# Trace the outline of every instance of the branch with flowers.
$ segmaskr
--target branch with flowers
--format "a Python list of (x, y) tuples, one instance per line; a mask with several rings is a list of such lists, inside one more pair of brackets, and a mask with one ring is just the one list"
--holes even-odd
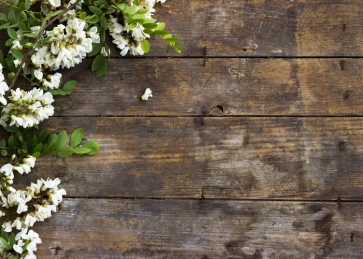
[[(54, 114), (53, 95), (70, 95), (77, 83), (74, 79), (64, 83), (59, 69), (69, 69), (80, 63), (87, 57), (93, 57), (92, 70), (97, 78), (106, 75), (108, 61), (111, 54), (106, 39), (108, 33), (122, 55), (142, 55), (150, 50), (149, 37), (154, 34), (162, 38), (171, 48), (180, 53), (183, 47), (176, 44), (180, 39), (172, 36), (165, 28), (165, 24), (152, 18), (155, 11), (154, 7), (158, 2), (163, 3), (167, 0), (11, 0), (0, 0), (1, 7), (4, 12), (0, 14), (0, 30), (6, 30), (8, 37), (5, 44), (8, 49), (7, 53), (0, 52), (0, 101), (1, 105), (0, 123), (4, 130), (3, 136), (8, 136), (0, 141), (0, 153), (6, 162), (0, 167), (0, 218), (1, 222), (0, 239), (0, 257), (10, 259), (34, 259), (37, 245), (41, 243), (40, 237), (32, 228), (34, 224), (51, 217), (66, 194), (64, 189), (59, 188), (60, 179), (40, 179), (23, 189), (17, 189), (13, 187), (14, 173), (29, 174), (39, 157), (54, 154), (64, 158), (73, 155), (95, 155), (99, 150), (99, 144), (95, 141), (83, 141), (84, 129), (78, 128), (69, 135), (64, 131), (50, 134), (45, 130), (39, 130), (39, 124)], [(147, 100), (151, 95), (150, 89), (142, 99)]]

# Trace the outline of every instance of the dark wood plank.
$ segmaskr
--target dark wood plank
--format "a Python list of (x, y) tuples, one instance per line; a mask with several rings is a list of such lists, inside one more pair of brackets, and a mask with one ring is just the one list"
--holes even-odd
[(243, 201), (179, 200), (143, 200), (67, 199), (62, 205), (62, 209), (49, 220), (41, 224), (36, 225), (35, 230), (39, 232), (43, 242), (38, 248), (38, 258), (72, 259), (85, 258), (91, 259), (132, 258), (179, 258), (183, 259), (242, 258), (292, 258), (296, 259), (317, 258), (339, 258), (360, 259), (363, 252), (361, 244), (363, 240), (361, 203), (344, 203), (340, 209), (336, 203), (268, 202)]
[(363, 145), (362, 128), (363, 118), (240, 118), (236, 117), (224, 118), (138, 118), (51, 118), (43, 126), (52, 130), (72, 130), (79, 126), (85, 129), (85, 138), (98, 140), (102, 150), (95, 157), (73, 157), (65, 159), (54, 157), (38, 159), (36, 169), (19, 184), (24, 187), (25, 180), (59, 176), (68, 195), (80, 197), (107, 197), (202, 198), (215, 198), (238, 199), (242, 198), (285, 199), (322, 199), (335, 200), (339, 198), (362, 200), (363, 174)]
[[(78, 84), (73, 95), (65, 97), (56, 97), (56, 116), (127, 115), (154, 116), (181, 116), (209, 114), (216, 115), (309, 115), (333, 116), (338, 115), (363, 115), (363, 100), (362, 79), (363, 59), (230, 59), (208, 59), (204, 68), (202, 59), (112, 59), (110, 62), (108, 76), (98, 80), (90, 70), (91, 61), (85, 61), (82, 65), (65, 73), (65, 78), (78, 80)], [(139, 99), (147, 87), (152, 88), (153, 96), (148, 102), (143, 102)]]
[[(319, 56), (362, 56), (363, 52), (361, 41), (363, 34), (363, 25), (362, 21), (363, 7), (361, 0), (323, 0), (311, 1), (297, 0), (293, 1), (279, 0), (229, 0), (228, 4), (223, 0), (169, 0), (162, 7), (158, 6), (155, 17), (159, 20), (167, 22), (167, 27), (175, 36), (183, 38), (182, 45), (186, 46), (185, 52), (181, 55), (174, 52), (161, 40), (154, 37), (151, 41), (152, 48), (149, 56), (204, 56), (204, 48), (207, 48), (207, 55), (214, 56)], [(112, 48), (113, 57), (118, 55), (119, 50)], [(1, 34), (0, 39), (5, 39), (5, 34)], [(1, 47), (6, 40), (1, 40)]]

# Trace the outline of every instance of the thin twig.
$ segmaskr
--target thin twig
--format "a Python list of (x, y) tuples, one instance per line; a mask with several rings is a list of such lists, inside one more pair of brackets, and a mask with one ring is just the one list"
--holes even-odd
[[(59, 19), (59, 18), (70, 10), (74, 8), (81, 0), (77, 0), (75, 3), (68, 7), (62, 12), (58, 15), (53, 18), (47, 22), (47, 23), (39, 32), (36, 38), (35, 37), (35, 42), (37, 42), (40, 38), (48, 26), (52, 24), (55, 21)], [(9, 87), (9, 91), (15, 84), (15, 82), (19, 76), (21, 72), (23, 66), (27, 58), (32, 51), (34, 49), (30, 48), (25, 54), (20, 64), (19, 65), (15, 75)]]

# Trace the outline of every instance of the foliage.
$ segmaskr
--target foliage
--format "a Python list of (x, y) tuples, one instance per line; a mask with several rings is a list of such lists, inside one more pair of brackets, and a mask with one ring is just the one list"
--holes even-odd
[[(57, 133), (39, 129), (39, 124), (54, 114), (53, 95), (70, 95), (78, 84), (73, 79), (64, 83), (59, 69), (69, 69), (82, 62), (85, 57), (94, 58), (91, 69), (97, 78), (107, 74), (107, 63), (111, 55), (107, 33), (122, 55), (142, 55), (150, 50), (149, 38), (152, 34), (160, 37), (179, 54), (184, 48), (177, 44), (180, 40), (165, 29), (165, 23), (158, 22), (152, 17), (155, 11), (154, 6), (158, 2), (163, 3), (167, 0), (10, 0), (0, 0), (1, 7), (4, 12), (0, 14), (0, 30), (6, 31), (8, 38), (4, 44), (8, 49), (7, 53), (0, 52), (0, 101), (1, 105), (0, 124), (4, 129), (0, 143), (0, 156), (8, 161), (0, 168), (0, 190), (1, 206), (0, 217), (2, 221), (0, 237), (0, 258), (31, 259), (35, 258), (36, 245), (42, 242), (38, 234), (31, 229), (35, 223), (49, 218), (62, 200), (67, 191), (58, 188), (61, 179), (40, 179), (23, 189), (16, 189), (12, 187), (15, 172), (22, 174), (29, 174), (37, 161), (42, 156), (54, 154), (62, 158), (74, 155), (95, 155), (99, 150), (99, 144), (94, 140), (84, 141), (84, 129), (78, 127), (69, 136), (64, 130)], [(29, 85), (16, 83), (19, 78), (23, 78)]]

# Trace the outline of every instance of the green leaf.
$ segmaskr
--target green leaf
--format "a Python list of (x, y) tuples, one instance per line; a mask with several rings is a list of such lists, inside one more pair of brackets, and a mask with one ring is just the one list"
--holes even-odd
[(120, 10), (124, 11), (125, 10), (127, 6), (126, 3), (121, 3), (123, 4), (118, 4), (117, 6)]
[(35, 147), (33, 151), (33, 157), (34, 155), (34, 154), (39, 153), (39, 155), (43, 148), (43, 143), (39, 142), (41, 143), (38, 143), (36, 147)]
[(5, 14), (4, 13), (0, 13), (0, 21), (7, 21), (7, 18)]
[(142, 50), (146, 53), (148, 53), (150, 49), (150, 44), (148, 40), (145, 39), (141, 41), (141, 46)]
[(137, 22), (133, 22), (128, 25), (128, 29), (131, 30), (137, 27)]
[(58, 151), (62, 149), (65, 145), (67, 141), (67, 135), (66, 131), (62, 130), (64, 131), (62, 131), (58, 134), (57, 141), (57, 145), (56, 150)]
[(30, 33), (25, 33), (24, 35), (30, 38), (36, 38), (38, 36), (38, 32), (34, 31)]
[(10, 147), (14, 147), (15, 146), (14, 141), (14, 135), (11, 135), (8, 140), (8, 146)]
[(13, 5), (16, 6), (19, 4), (19, 0), (12, 0)]
[(165, 27), (165, 23), (161, 22), (162, 23), (157, 23), (157, 27), (153, 30), (158, 31), (162, 31)]
[(38, 134), (38, 138), (39, 142), (43, 142), (44, 143), (49, 135), (47, 131), (44, 129)]
[(177, 45), (175, 46), (171, 46), (177, 53), (181, 53), (184, 49), (184, 47), (182, 46)]
[(142, 31), (146, 34), (147, 34), (151, 35), (155, 33), (154, 32), (152, 29), (145, 29)]
[(142, 14), (136, 14), (132, 16), (132, 18), (134, 21), (141, 22), (145, 20), (145, 16)]
[(58, 11), (51, 12), (47, 14), (43, 21), (44, 22), (45, 20), (45, 22), (51, 18), (58, 15), (64, 11), (62, 10), (56, 10)]
[(66, 82), (63, 87), (63, 90), (69, 91), (71, 90), (77, 85), (77, 81), (73, 80), (69, 80), (71, 81)]
[(102, 15), (103, 11), (99, 8), (95, 6), (89, 6), (89, 10), (93, 13), (98, 15)]
[(92, 64), (91, 70), (94, 71), (96, 71), (102, 64), (104, 62), (104, 58), (102, 54), (98, 54), (94, 60)]
[(94, 56), (99, 53), (102, 47), (102, 43), (93, 43), (92, 46), (92, 51), (89, 53), (88, 54), (89, 58), (90, 57)]
[[(19, 259), (19, 254), (13, 256), (9, 259)], [(24, 258), (25, 258), (25, 257), (24, 256)]]
[(24, 56), (23, 54), (19, 49), (15, 48), (11, 48), (10, 53), (11, 51), (11, 53), (16, 59), (21, 61), (22, 60)]
[(182, 39), (178, 38), (166, 38), (165, 41), (169, 43), (175, 43), (180, 41)]
[(17, 32), (12, 28), (10, 26), (7, 30), (7, 32), (10, 38), (14, 40), (18, 38)]
[(2, 237), (0, 237), (0, 241), (2, 245), (2, 247), (3, 247), (8, 250), (9, 250), (13, 247), (10, 247), (10, 246), (6, 240)]
[(92, 24), (94, 24), (98, 22), (99, 20), (99, 16), (95, 14), (91, 15), (93, 16), (87, 16), (86, 19), (87, 23)]
[(1, 237), (5, 239), (6, 240), (10, 239), (9, 238), (9, 234), (2, 228), (1, 229)]
[(87, 148), (92, 150), (86, 154), (89, 155), (93, 155), (99, 152), (100, 147), (98, 142), (94, 141), (89, 141), (85, 142), (82, 146), (83, 148)]
[(10, 24), (11, 23), (6, 23), (0, 26), (0, 30), (1, 30), (8, 27)]
[(27, 138), (27, 145), (30, 147), (34, 146), (38, 144), (38, 140), (35, 134), (31, 131), (29, 131)]
[(106, 17), (104, 16), (102, 16), (101, 21), (101, 27), (105, 30), (109, 29), (108, 28), (108, 22)]
[(6, 141), (3, 139), (1, 139), (0, 142), (0, 148), (4, 148), (6, 145)]
[(44, 149), (43, 153), (44, 155), (48, 155), (54, 152), (57, 146), (57, 136), (56, 134), (52, 134), (52, 136), (51, 134), (48, 140), (48, 142)]
[(3, 156), (7, 156), (7, 150), (3, 149), (1, 151), (1, 155)]
[(135, 13), (137, 6), (138, 5), (133, 5), (128, 7), (124, 10), (124, 14), (129, 14), (130, 15), (134, 13)]
[(104, 61), (101, 65), (97, 70), (96, 73), (96, 77), (98, 77), (98, 78), (103, 76), (106, 75), (107, 69), (107, 61), (105, 58)]
[(168, 35), (169, 35), (171, 34), (167, 31), (163, 30), (158, 30), (154, 29), (154, 34), (159, 36), (164, 37)]
[(84, 135), (84, 131), (83, 128), (77, 128), (77, 129), (73, 131), (70, 137), (70, 141), (69, 144), (71, 147), (75, 147), (79, 145), (80, 144), (82, 140)]
[(80, 148), (73, 148), (74, 153), (79, 154), (86, 154), (92, 151), (90, 150), (92, 149), (82, 147)]
[(57, 150), (57, 155), (60, 157), (65, 157), (63, 158), (71, 156), (74, 152), (73, 153), (73, 148), (71, 147), (67, 147), (62, 149), (58, 151)]
[(38, 158), (40, 156), (40, 152), (36, 152), (32, 154), (33, 157)]
[(153, 23), (146, 23), (142, 24), (143, 27), (147, 29), (153, 29), (157, 28), (157, 24)]
[(25, 0), (25, 5), (24, 6), (25, 10), (28, 10), (30, 8), (31, 4), (30, 0)]
[(15, 237), (15, 233), (13, 232), (11, 232), (9, 240), (9, 243), (10, 247), (14, 247), (13, 246), (16, 242)]
[(141, 8), (143, 9), (139, 9), (137, 12), (137, 14), (144, 14), (148, 13), (149, 10), (145, 8)]

